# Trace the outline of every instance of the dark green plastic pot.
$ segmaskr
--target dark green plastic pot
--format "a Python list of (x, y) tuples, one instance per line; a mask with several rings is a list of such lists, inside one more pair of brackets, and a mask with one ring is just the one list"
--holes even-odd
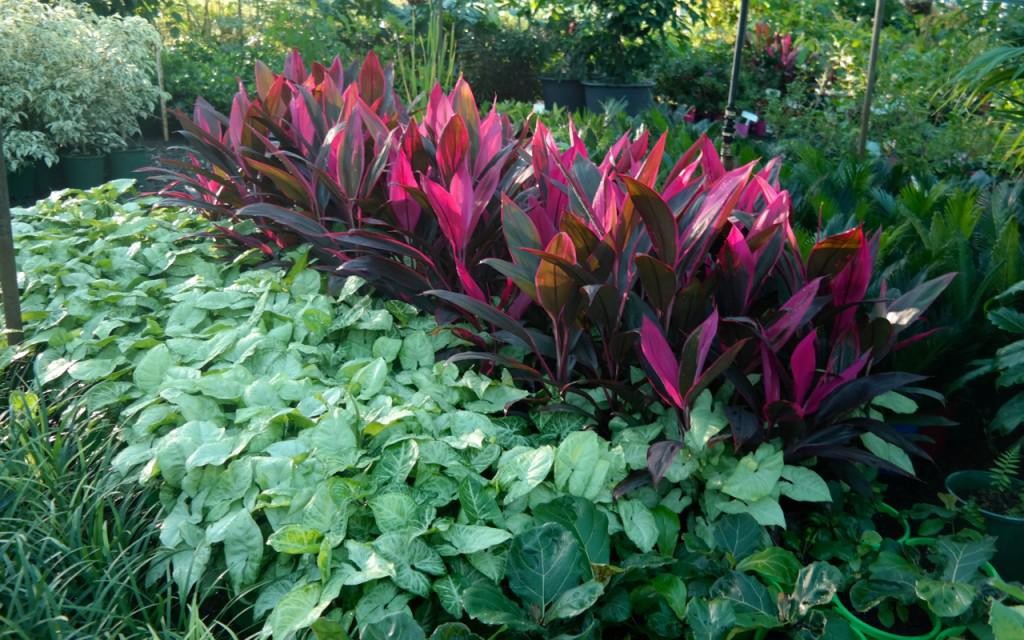
[(150, 154), (148, 150), (141, 147), (121, 150), (111, 151), (109, 155), (109, 170), (108, 174), (111, 179), (134, 178), (139, 179), (138, 170), (150, 164)]
[[(1017, 546), (1024, 537), (1024, 518), (1011, 516), (980, 509), (985, 520), (987, 533), (997, 538), (996, 546), (997, 550), (992, 563), (1004, 579), (1015, 581), (1024, 580), (1024, 554)], [(965, 502), (969, 500), (973, 494), (990, 486), (992, 481), (989, 472), (970, 470), (955, 472), (947, 477), (945, 485), (948, 492)], [(1014, 480), (1014, 487), (1016, 491), (1024, 490), (1024, 483)]]
[(38, 170), (35, 163), (30, 163), (22, 166), (16, 171), (7, 171), (7, 179), (10, 202), (14, 205), (22, 205), (30, 203), (36, 195), (36, 175)]
[(583, 108), (585, 104), (585, 97), (583, 84), (578, 80), (559, 80), (547, 78), (541, 78), (544, 103), (547, 110), (551, 110), (557, 105), (569, 111), (577, 111)]
[(61, 157), (61, 164), (63, 172), (65, 186), (77, 189), (88, 189), (102, 184), (105, 180), (105, 157), (100, 155), (67, 155)]
[(653, 83), (613, 84), (598, 82), (583, 82), (587, 110), (598, 113), (603, 111), (603, 103), (610, 100), (625, 100), (627, 113), (632, 116), (647, 111), (653, 104), (653, 95), (652, 91)]
[(61, 169), (59, 163), (52, 166), (48, 166), (41, 162), (37, 167), (35, 184), (36, 188), (36, 192), (39, 197), (44, 197), (55, 190), (63, 188), (63, 178)]

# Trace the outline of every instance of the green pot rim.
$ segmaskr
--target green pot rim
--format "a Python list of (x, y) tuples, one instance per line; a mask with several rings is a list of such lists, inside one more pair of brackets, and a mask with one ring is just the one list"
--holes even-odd
[(853, 628), (867, 638), (875, 640), (935, 640), (942, 631), (941, 621), (931, 612), (926, 609), (922, 609), (934, 623), (931, 630), (924, 634), (911, 636), (897, 634), (874, 627), (857, 616), (842, 603), (838, 595), (834, 595), (831, 603), (836, 612), (850, 623)]
[(105, 154), (81, 154), (69, 153), (60, 155), (61, 161), (93, 161), (105, 159)]
[[(947, 491), (963, 503), (968, 501), (954, 489), (953, 485), (956, 478), (974, 477), (983, 476), (991, 479), (991, 472), (980, 470), (961, 470), (948, 475), (944, 484)], [(1012, 516), (984, 509), (979, 507), (981, 513), (990, 518), (1001, 521), (1018, 525), (1024, 525), (1024, 517)], [(1024, 482), (1016, 479), (1011, 479), (1013, 486), (1024, 486)]]

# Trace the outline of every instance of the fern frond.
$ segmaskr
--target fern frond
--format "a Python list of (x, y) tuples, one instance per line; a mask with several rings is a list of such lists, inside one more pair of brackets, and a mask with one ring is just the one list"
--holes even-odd
[(1019, 470), (1021, 462), (1021, 455), (1020, 446), (1017, 445), (1001, 453), (994, 462), (990, 470), (992, 478), (993, 487), (1001, 492), (1008, 492), (1012, 489), (1013, 482)]

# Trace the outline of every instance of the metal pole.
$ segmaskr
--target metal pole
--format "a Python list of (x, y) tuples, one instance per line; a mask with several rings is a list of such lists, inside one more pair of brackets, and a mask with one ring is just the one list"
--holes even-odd
[(882, 24), (884, 20), (884, 0), (876, 0), (872, 37), (869, 60), (867, 86), (861, 115), (860, 128), (857, 151), (860, 156), (865, 155), (870, 116), (870, 111), (877, 74), (877, 60)]
[(749, 0), (740, 0), (740, 11), (738, 19), (733, 61), (729, 85), (727, 101), (724, 115), (722, 157), (726, 169), (732, 169), (734, 165), (734, 159), (732, 151), (735, 129), (735, 122), (737, 115), (735, 104), (736, 93), (738, 88), (743, 47), (745, 42), (745, 37)]
[(0, 130), (0, 289), (2, 293), (5, 323), (7, 331), (7, 341), (10, 346), (21, 342), (23, 334), (15, 258), (6, 167), (3, 151), (3, 136)]

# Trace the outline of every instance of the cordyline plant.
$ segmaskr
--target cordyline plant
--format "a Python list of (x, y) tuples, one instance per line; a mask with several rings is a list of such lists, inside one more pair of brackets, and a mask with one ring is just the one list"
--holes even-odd
[[(782, 437), (790, 461), (823, 456), (842, 463), (865, 462), (902, 470), (883, 455), (889, 445), (920, 454), (914, 443), (889, 428), (870, 402), (888, 392), (925, 395), (918, 376), (884, 371), (884, 359), (951, 280), (952, 274), (931, 280), (898, 297), (868, 298), (877, 241), (858, 228), (819, 241), (806, 257), (800, 253), (790, 223), (790, 197), (779, 187), (777, 159), (756, 172), (753, 163), (728, 172), (706, 136), (673, 163), (665, 162), (665, 139), (623, 136), (597, 163), (570, 126), (570, 146), (562, 150), (542, 123), (516, 137), (508, 120), (493, 110), (483, 117), (467, 84), (460, 80), (450, 94), (433, 89), (421, 124), (406, 118), (392, 91), (390, 74), (371, 53), (358, 69), (314, 65), (311, 73), (293, 53), (282, 77), (257, 67), (258, 97), (250, 100), (241, 88), (228, 119), (199, 101), (194, 118), (180, 116), (195, 153), (191, 163), (179, 163), (165, 194), (224, 219), (252, 218), (261, 228), (260, 238), (233, 237), (267, 251), (303, 240), (315, 249), (322, 268), (364, 277), (382, 291), (432, 309), (454, 311), (472, 327), (457, 329), (475, 348), (455, 357), (493, 360), (549, 388), (559, 400), (570, 394), (586, 399), (600, 429), (612, 417), (641, 409), (650, 396), (632, 382), (631, 372), (642, 367), (659, 398), (678, 411), (680, 433), (651, 447), (649, 480), (658, 481), (682, 445), (692, 403), (704, 389), (732, 388), (731, 433), (736, 449), (749, 450), (768, 438)], [(865, 433), (883, 444), (866, 451), (856, 443)]]
[(256, 220), (258, 233), (247, 236), (226, 225), (219, 228), (235, 240), (270, 254), (301, 241), (313, 246), (323, 268), (336, 270), (342, 275), (361, 275), (394, 296), (410, 299), (428, 289), (441, 287), (467, 293), (481, 300), (504, 282), (479, 266), (481, 258), (495, 254), (484, 237), (498, 237), (498, 217), (489, 203), (497, 202), (499, 189), (510, 190), (507, 180), (516, 145), (509, 122), (494, 111), (482, 117), (468, 84), (460, 80), (449, 96), (436, 87), (429, 97), (423, 123), (408, 118), (394, 91), (392, 67), (383, 67), (373, 52), (360, 64), (345, 68), (337, 58), (328, 68), (315, 62), (308, 70), (297, 51), (286, 57), (284, 74), (277, 75), (260, 62), (256, 69), (257, 94), (251, 97), (241, 84), (227, 118), (200, 98), (191, 117), (177, 113), (189, 146), (189, 162), (164, 158), (162, 176), (170, 184), (161, 192), (169, 202), (198, 207), (216, 221)]

